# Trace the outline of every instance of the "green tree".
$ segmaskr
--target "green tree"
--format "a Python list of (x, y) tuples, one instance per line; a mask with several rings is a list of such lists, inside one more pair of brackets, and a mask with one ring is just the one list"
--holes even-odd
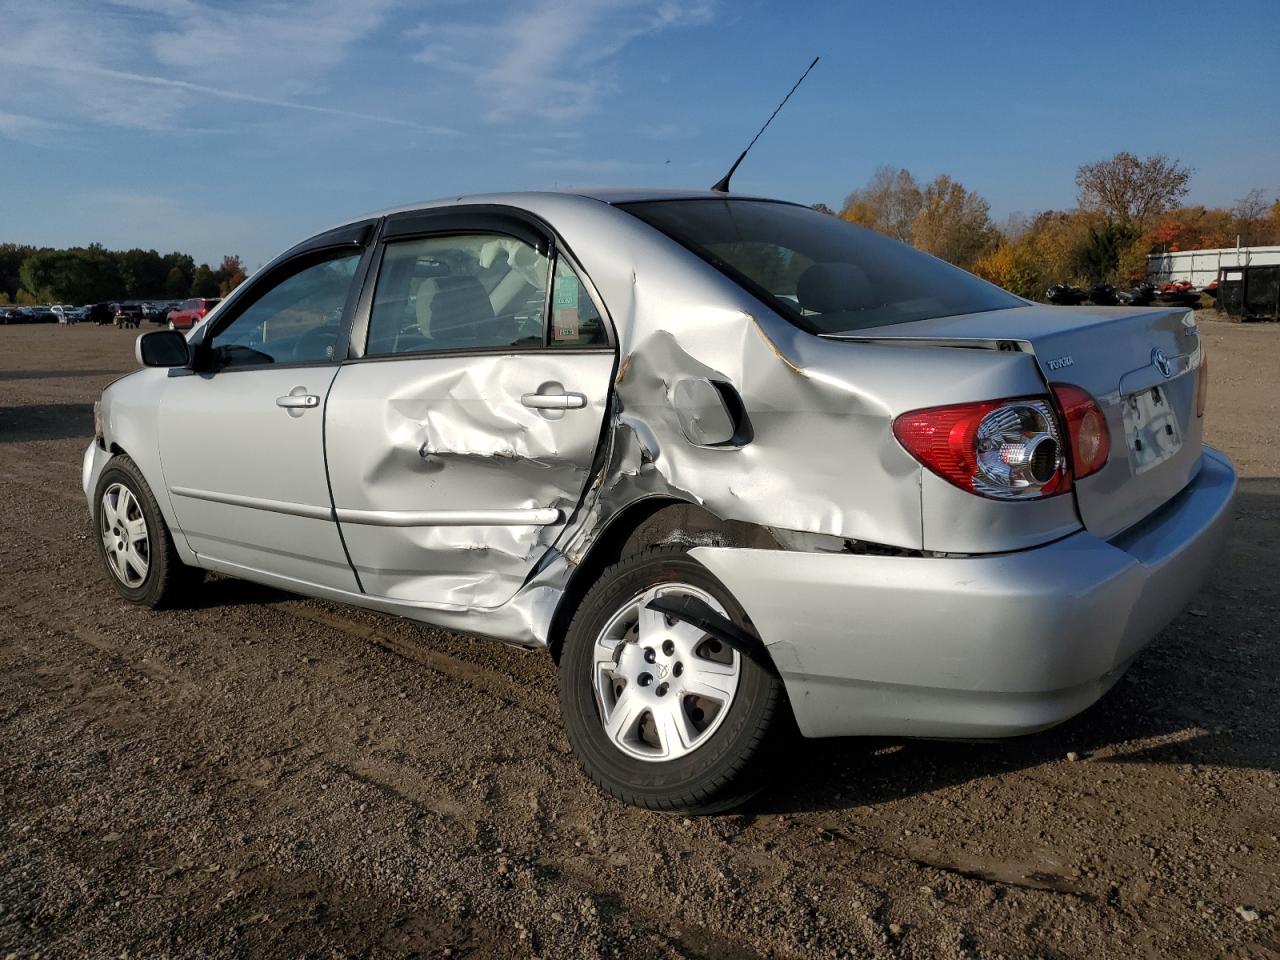
[(21, 264), (27, 257), (36, 252), (36, 248), (30, 246), (11, 243), (0, 244), (0, 292), (4, 292), (13, 301), (21, 285), (20, 274)]
[(115, 255), (126, 298), (158, 298), (163, 294), (167, 272), (164, 260), (155, 250), (144, 250), (135, 248)]
[(1086, 282), (1092, 284), (1117, 281), (1124, 278), (1119, 276), (1122, 257), (1141, 234), (1134, 225), (1113, 221), (1107, 221), (1089, 228), (1086, 241), (1079, 253), (1079, 265)]
[(190, 295), (195, 297), (210, 298), (219, 296), (219, 282), (213, 270), (206, 264), (201, 264), (195, 268), (192, 285), (190, 291)]
[(185, 298), (191, 295), (192, 287), (194, 280), (195, 266), (193, 258), (186, 254), (173, 252), (164, 256), (163, 261), (166, 272), (163, 288), (164, 296), (173, 299)]

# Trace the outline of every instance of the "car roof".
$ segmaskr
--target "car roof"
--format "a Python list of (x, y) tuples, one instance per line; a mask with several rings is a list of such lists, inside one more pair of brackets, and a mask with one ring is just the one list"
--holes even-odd
[(374, 211), (342, 222), (329, 229), (335, 229), (368, 220), (426, 209), (456, 205), (483, 204), (505, 205), (520, 208), (537, 207), (540, 199), (548, 197), (569, 197), (615, 205), (646, 201), (703, 199), (772, 200), (772, 198), (742, 194), (727, 194), (710, 190), (675, 189), (667, 187), (594, 187), (463, 195), (446, 197), (406, 204)]

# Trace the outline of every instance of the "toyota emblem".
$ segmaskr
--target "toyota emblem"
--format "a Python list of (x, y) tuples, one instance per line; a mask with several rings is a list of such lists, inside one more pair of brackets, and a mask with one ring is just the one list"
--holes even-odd
[(1152, 362), (1157, 368), (1164, 378), (1171, 378), (1173, 371), (1173, 364), (1161, 349), (1157, 348), (1152, 351)]

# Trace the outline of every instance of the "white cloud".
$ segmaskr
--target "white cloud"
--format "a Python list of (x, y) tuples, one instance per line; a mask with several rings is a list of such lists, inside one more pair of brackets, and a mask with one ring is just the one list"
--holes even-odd
[[(359, 12), (346, 0), (308, 0), (297, 4), (261, 3), (233, 9), (198, 0), (121, 0), (106, 4), (82, 0), (0, 0), (0, 21), (7, 27), (0, 55), (0, 83), (9, 104), (20, 103), (25, 114), (50, 118), (53, 123), (106, 125), (146, 130), (170, 130), (182, 127), (182, 119), (212, 99), (239, 101), (283, 111), (302, 111), (362, 121), (390, 123), (440, 133), (449, 131), (414, 120), (343, 107), (322, 85), (326, 74), (348, 57), (353, 46), (380, 26), (393, 0), (365, 0)], [(0, 136), (32, 135), (12, 121), (0, 125)]]
[(58, 128), (57, 124), (35, 117), (0, 110), (0, 136), (23, 142), (38, 144), (47, 143)]
[[(487, 104), (486, 118), (496, 123), (524, 118), (568, 122), (580, 119), (596, 109), (601, 97), (614, 84), (609, 63), (624, 47), (642, 37), (670, 29), (703, 24), (710, 21), (714, 6), (707, 0), (687, 4), (629, 0), (513, 0), (500, 9), (494, 24), (483, 26), (451, 20), (447, 10), (439, 9), (410, 33), (422, 46), (414, 59), (438, 71), (469, 80)], [(458, 12), (473, 12), (474, 8), (459, 6)]]

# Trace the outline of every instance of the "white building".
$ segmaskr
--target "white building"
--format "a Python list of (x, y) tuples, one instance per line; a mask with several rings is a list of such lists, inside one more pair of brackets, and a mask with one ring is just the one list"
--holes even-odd
[(1156, 284), (1172, 281), (1188, 280), (1196, 287), (1203, 287), (1219, 276), (1220, 269), (1255, 265), (1280, 265), (1280, 246), (1257, 246), (1249, 247), (1194, 250), (1148, 255), (1148, 274), (1151, 281)]

